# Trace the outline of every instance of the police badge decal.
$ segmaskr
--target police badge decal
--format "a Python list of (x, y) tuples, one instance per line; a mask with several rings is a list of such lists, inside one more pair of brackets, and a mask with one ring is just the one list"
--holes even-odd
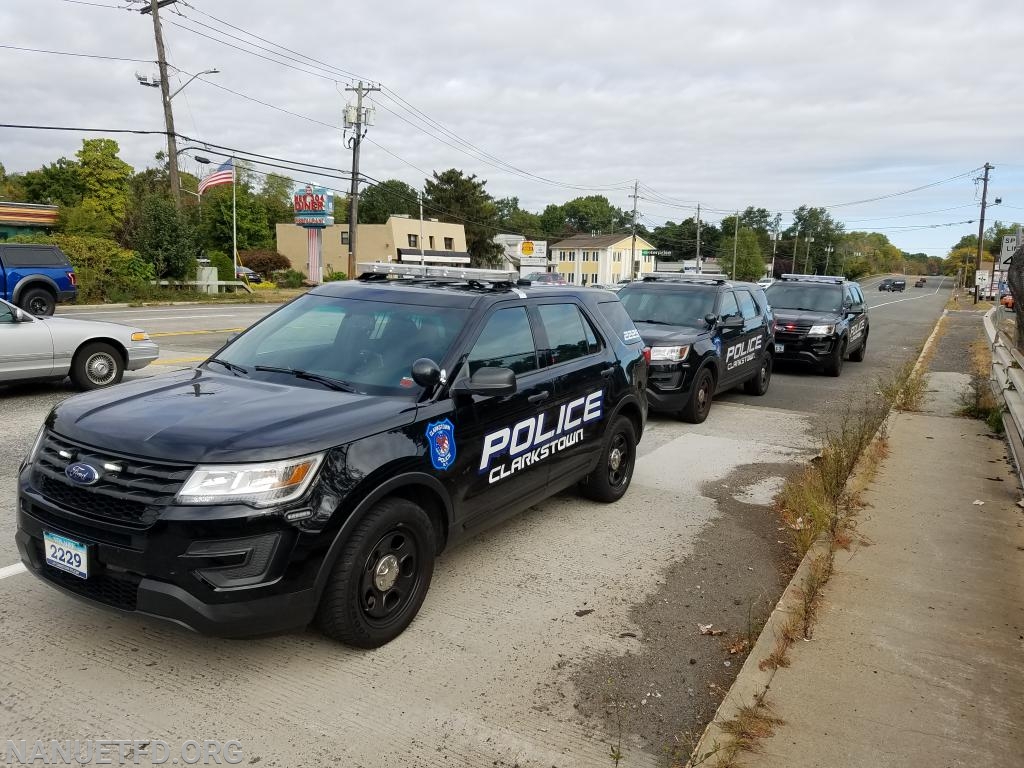
[(454, 426), (448, 418), (438, 422), (432, 422), (427, 424), (426, 435), (432, 464), (435, 469), (444, 471), (450, 468), (456, 458), (456, 445), (454, 435)]

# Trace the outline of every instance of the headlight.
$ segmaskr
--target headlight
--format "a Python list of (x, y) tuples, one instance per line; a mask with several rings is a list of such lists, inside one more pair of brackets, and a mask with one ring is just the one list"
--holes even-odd
[(813, 336), (828, 336), (833, 334), (835, 329), (835, 325), (814, 325), (809, 329), (808, 335)]
[(682, 346), (656, 346), (651, 348), (651, 361), (669, 361), (676, 362), (684, 360), (688, 355), (690, 349), (690, 345)]
[(43, 442), (46, 430), (45, 422), (44, 425), (40, 428), (31, 448), (23, 461), (22, 466), (26, 466), (32, 464), (35, 460)]
[(146, 332), (139, 331), (141, 332), (133, 332), (131, 335), (131, 341), (135, 342), (140, 341), (146, 341), (150, 340), (149, 334)]
[(266, 507), (291, 501), (301, 496), (310, 485), (323, 458), (323, 453), (314, 455), (275, 462), (227, 465), (201, 465), (195, 468), (177, 496), (177, 502), (183, 504), (228, 504), (241, 503), (256, 507)]

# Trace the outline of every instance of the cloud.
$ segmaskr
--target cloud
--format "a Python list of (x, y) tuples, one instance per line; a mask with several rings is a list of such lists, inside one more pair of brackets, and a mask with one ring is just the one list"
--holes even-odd
[[(994, 162), (992, 192), (1014, 205), (1024, 205), (1024, 172), (1019, 137), (1024, 118), (1014, 48), (1024, 21), (1024, 6), (984, 0), (958, 6), (917, 0), (840, 2), (620, 3), (607, 0), (503, 3), (330, 0), (301, 8), (258, 0), (191, 0), (163, 12), (170, 61), (188, 73), (218, 67), (213, 82), (312, 119), (295, 118), (196, 81), (174, 101), (177, 131), (218, 143), (338, 167), (351, 163), (339, 131), (318, 124), (339, 125), (346, 95), (336, 83), (265, 61), (187, 31), (245, 36), (212, 21), (203, 11), (299, 52), (297, 68), (312, 57), (381, 82), (445, 128), (441, 129), (387, 93), (373, 97), (379, 104), (369, 138), (406, 162), (366, 142), (361, 169), (374, 178), (398, 177), (420, 187), (424, 170), (458, 167), (486, 179), (492, 195), (515, 195), (533, 210), (586, 193), (510, 171), (503, 162), (538, 176), (584, 187), (615, 187), (606, 193), (620, 207), (629, 205), (627, 184), (636, 178), (665, 196), (723, 210), (753, 205), (786, 212), (801, 204), (826, 204), (862, 199), (916, 186)], [(161, 129), (159, 91), (138, 87), (134, 71), (153, 74), (156, 66), (0, 50), (5, 122)], [(155, 55), (149, 16), (52, 0), (8, 0), (0, 6), (0, 28), (20, 31), (7, 44), (150, 59)], [(869, 219), (972, 203), (974, 182), (967, 178), (912, 195), (835, 211), (870, 229)], [(0, 130), (0, 160), (11, 170), (25, 170), (75, 152), (82, 135)], [(907, 250), (944, 249), (972, 226), (887, 232)], [(119, 138), (126, 161), (144, 167), (162, 146), (159, 136)], [(965, 210), (878, 222), (877, 226), (943, 224), (977, 215)], [(649, 220), (682, 219), (691, 213), (649, 198), (640, 205)]]

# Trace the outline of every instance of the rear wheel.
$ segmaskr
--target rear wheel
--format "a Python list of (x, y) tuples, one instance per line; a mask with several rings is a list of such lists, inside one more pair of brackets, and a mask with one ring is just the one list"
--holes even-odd
[(710, 370), (705, 367), (699, 371), (692, 386), (689, 400), (679, 414), (680, 418), (689, 423), (698, 424), (704, 422), (710, 410), (714, 392), (714, 377)]
[(868, 334), (865, 332), (862, 343), (856, 352), (850, 354), (849, 360), (855, 362), (861, 362), (865, 359), (868, 340)]
[(832, 355), (824, 367), (825, 374), (832, 377), (839, 377), (842, 371), (847, 349), (847, 342), (844, 338), (837, 345)]
[(767, 391), (771, 380), (773, 360), (770, 354), (766, 353), (763, 357), (757, 373), (751, 378), (745, 382), (744, 389), (747, 394), (758, 396), (763, 396)]
[(630, 484), (636, 461), (636, 430), (633, 423), (628, 417), (619, 415), (614, 421), (607, 435), (600, 462), (591, 474), (582, 482), (580, 489), (584, 496), (593, 500), (609, 503), (619, 500), (626, 492)]
[(72, 363), (70, 375), (75, 386), (82, 390), (92, 390), (114, 385), (121, 381), (124, 371), (124, 362), (120, 352), (110, 345), (102, 342), (95, 342), (84, 345), (77, 351)]
[(330, 576), (318, 609), (316, 622), (326, 635), (350, 645), (365, 648), (376, 648), (393, 640), (412, 622), (421, 606), (431, 582), (436, 544), (433, 526), (422, 508), (407, 499), (387, 498), (376, 504), (357, 525), (346, 541)]
[(56, 298), (53, 293), (44, 288), (31, 288), (26, 291), (20, 299), (20, 304), (21, 308), (33, 315), (41, 317), (50, 316), (54, 314), (56, 302)]

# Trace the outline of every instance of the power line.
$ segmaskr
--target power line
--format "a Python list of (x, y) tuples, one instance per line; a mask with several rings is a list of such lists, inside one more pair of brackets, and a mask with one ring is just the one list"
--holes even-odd
[(156, 59), (146, 59), (103, 55), (44, 49), (29, 48), (5, 44), (0, 44), (0, 48), (25, 52), (56, 55), (103, 60), (121, 61), (139, 63), (146, 63), (151, 64), (156, 63)]
[(828, 205), (818, 206), (827, 209), (857, 205), (888, 199), (924, 190), (962, 178), (969, 176), (982, 168), (978, 167), (948, 178), (926, 184), (906, 190), (900, 191), (866, 199)]

